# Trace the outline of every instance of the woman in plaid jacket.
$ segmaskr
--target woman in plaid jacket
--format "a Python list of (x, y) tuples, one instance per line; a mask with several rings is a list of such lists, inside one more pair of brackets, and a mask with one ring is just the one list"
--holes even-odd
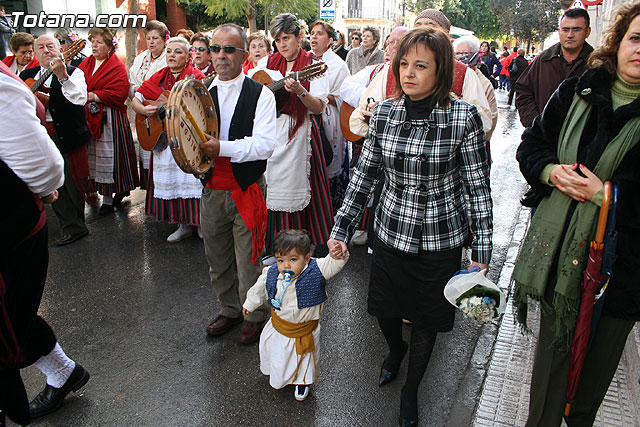
[[(449, 98), (454, 72), (452, 47), (447, 35), (436, 29), (425, 27), (408, 32), (402, 39), (392, 65), (397, 84), (397, 97), (380, 103), (374, 111), (362, 155), (336, 219), (328, 246), (335, 254), (346, 253), (346, 243), (356, 227), (373, 189), (379, 170), (385, 174), (385, 184), (375, 216), (375, 240), (368, 299), (368, 312), (376, 317), (390, 350), (381, 367), (379, 386), (385, 385), (396, 377), (406, 350), (410, 348), (408, 373), (401, 397), (400, 425), (417, 425), (418, 417), (417, 393), (438, 333), (452, 330), (455, 310), (444, 298), (443, 289), (449, 278), (459, 269), (463, 245), (471, 245), (473, 265), (487, 269), (492, 249), (492, 208), (486, 147), (481, 118), (475, 106)], [(402, 318), (413, 321), (410, 346), (402, 340)]]

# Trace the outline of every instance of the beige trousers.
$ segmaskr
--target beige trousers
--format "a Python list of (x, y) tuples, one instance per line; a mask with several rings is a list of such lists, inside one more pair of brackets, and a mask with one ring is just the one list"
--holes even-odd
[[(220, 314), (228, 317), (235, 318), (242, 316), (242, 305), (245, 300), (248, 289), (255, 284), (263, 269), (263, 265), (260, 257), (255, 264), (251, 262), (252, 250), (252, 235), (240, 215), (232, 198), (230, 190), (215, 190), (208, 187), (204, 187), (200, 203), (200, 223), (204, 241), (205, 253), (208, 262), (211, 281), (221, 306)], [(254, 322), (262, 321), (267, 317), (268, 307), (262, 306), (248, 315), (247, 320)], [(263, 176), (257, 183), (265, 194), (265, 181)]]

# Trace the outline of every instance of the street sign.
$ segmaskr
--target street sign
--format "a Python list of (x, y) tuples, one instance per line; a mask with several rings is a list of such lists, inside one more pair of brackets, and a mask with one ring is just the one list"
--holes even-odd
[(331, 19), (335, 19), (336, 15), (335, 8), (335, 0), (319, 0), (320, 6), (320, 20)]

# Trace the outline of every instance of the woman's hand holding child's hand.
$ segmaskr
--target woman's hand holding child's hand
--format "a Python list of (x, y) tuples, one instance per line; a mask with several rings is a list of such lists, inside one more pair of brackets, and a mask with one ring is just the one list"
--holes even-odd
[(346, 243), (335, 239), (329, 239), (327, 242), (327, 248), (328, 246), (330, 256), (335, 259), (343, 259), (346, 255), (347, 251), (347, 247)]

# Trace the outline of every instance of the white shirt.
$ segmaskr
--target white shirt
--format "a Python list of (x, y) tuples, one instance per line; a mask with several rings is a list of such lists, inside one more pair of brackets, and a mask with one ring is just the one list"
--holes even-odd
[[(75, 105), (84, 106), (87, 101), (87, 87), (84, 72), (81, 70), (76, 68), (73, 73), (69, 74), (69, 77), (67, 81), (61, 84), (62, 95), (70, 102)], [(55, 74), (51, 74), (49, 78), (43, 83), (42, 87), (50, 88)], [(34, 80), (38, 80), (43, 72), (42, 66), (36, 75), (35, 74)], [(46, 121), (52, 121), (52, 118), (48, 108), (46, 114)]]
[(342, 83), (340, 91), (343, 102), (346, 102), (354, 108), (357, 108), (363, 93), (369, 85), (371, 81), (371, 75), (375, 67), (381, 66), (378, 64), (374, 64), (366, 67), (360, 71), (353, 75), (346, 77)]
[(263, 87), (259, 97), (253, 124), (252, 136), (229, 141), (229, 129), (242, 88), (246, 76), (241, 72), (236, 78), (223, 82), (218, 76), (214, 79), (209, 88), (217, 87), (218, 102), (220, 111), (220, 117), (218, 117), (220, 133), (218, 137), (220, 141), (220, 157), (229, 157), (231, 162), (236, 163), (268, 159), (273, 152), (276, 142), (276, 105), (274, 95), (267, 87)]
[(10, 102), (0, 102), (0, 123), (2, 123), (2, 132), (0, 132), (0, 159), (6, 163), (9, 167), (28, 187), (32, 192), (42, 197), (48, 196), (56, 189), (62, 186), (64, 182), (64, 162), (62, 156), (36, 115), (36, 105), (34, 96), (25, 85), (4, 74), (0, 73), (0, 99), (12, 101)]

